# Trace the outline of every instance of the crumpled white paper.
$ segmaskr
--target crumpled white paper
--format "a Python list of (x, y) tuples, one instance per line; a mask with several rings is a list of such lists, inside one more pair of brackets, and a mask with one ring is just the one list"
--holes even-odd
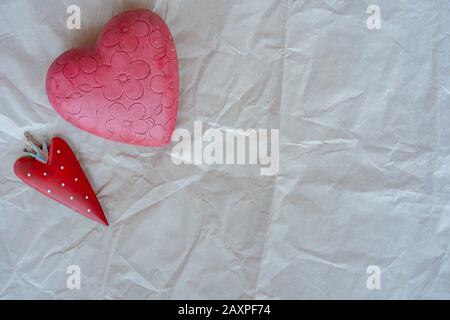
[[(1, 1), (0, 6), (0, 152), (0, 298), (78, 299), (243, 298), (283, 299), (314, 298), (450, 298), (450, 147), (450, 60), (449, 56), (450, 6), (449, 0), (423, 1), (298, 0), (218, 1), (51, 1)], [(202, 121), (206, 127), (280, 129), (280, 170), (276, 176), (261, 176), (256, 166), (173, 165), (170, 155), (172, 145), (164, 148), (140, 148), (104, 140), (75, 128), (56, 115), (46, 98), (44, 81), (48, 65), (62, 52), (72, 47), (93, 44), (104, 24), (116, 13), (139, 6), (154, 10), (167, 22), (175, 38), (180, 65), (180, 101), (177, 127), (192, 130), (194, 121)], [(28, 130), (43, 140), (58, 135), (68, 140), (87, 172), (112, 225), (107, 229), (38, 194), (13, 175), (13, 162), (21, 155), (23, 131)], [(66, 8), (73, 3), (81, 7), (82, 30), (66, 29)], [(67, 269), (71, 264), (81, 267), (81, 290), (66, 289)], [(380, 7), (381, 30), (367, 29), (368, 7), (373, 4)], [(367, 268), (373, 264), (380, 269), (380, 290), (367, 288)]]

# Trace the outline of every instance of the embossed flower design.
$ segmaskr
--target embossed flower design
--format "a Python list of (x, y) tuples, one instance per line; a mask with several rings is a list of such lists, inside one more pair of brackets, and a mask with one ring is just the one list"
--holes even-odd
[(80, 72), (80, 70), (86, 73), (91, 73), (95, 71), (97, 67), (97, 62), (95, 58), (82, 50), (70, 50), (59, 57), (55, 62), (63, 67), (63, 73), (65, 77), (70, 78), (75, 78)]
[(153, 47), (158, 49), (163, 47), (165, 46), (167, 41), (162, 31), (158, 29), (154, 29), (156, 30), (152, 31), (149, 37), (150, 42)]
[(71, 83), (67, 80), (62, 80), (58, 82), (53, 78), (49, 78), (47, 85), (47, 91), (52, 102), (58, 109), (64, 113), (66, 117), (70, 115), (78, 114), (81, 110), (80, 104), (76, 100), (82, 96), (82, 94), (73, 90)]
[(167, 58), (170, 60), (176, 60), (176, 51), (173, 39), (171, 35), (164, 22), (156, 15), (152, 15), (149, 20), (149, 21), (153, 28), (149, 33), (149, 42), (151, 46), (160, 51), (152, 58), (156, 61), (161, 60)]
[(169, 77), (165, 75), (157, 75), (151, 78), (150, 85), (152, 91), (158, 94), (161, 94), (162, 98), (161, 97), (161, 102), (166, 108), (171, 107), (174, 103), (176, 99), (176, 83)]
[(137, 12), (131, 11), (133, 12), (126, 13), (120, 16), (120, 19), (111, 27), (112, 28), (104, 33), (102, 42), (104, 46), (108, 47), (112, 47), (119, 44), (122, 50), (131, 52), (135, 50), (138, 46), (138, 38), (146, 36), (149, 32), (149, 27), (145, 22), (138, 20), (138, 16)]
[(127, 109), (123, 104), (119, 103), (113, 103), (109, 109), (111, 116), (114, 118), (108, 121), (107, 121), (105, 125), (107, 129), (111, 132), (119, 132), (122, 138), (128, 141), (134, 140), (137, 134), (145, 134), (149, 131), (150, 126), (148, 121), (144, 119), (146, 112), (145, 106), (140, 103), (134, 103)]
[(139, 60), (131, 61), (128, 55), (124, 52), (115, 52), (112, 57), (110, 65), (103, 65), (98, 68), (95, 74), (95, 80), (104, 87), (104, 96), (109, 100), (117, 100), (124, 94), (131, 99), (139, 99), (144, 94), (144, 89), (139, 80), (146, 78), (150, 72), (150, 67), (144, 60)]

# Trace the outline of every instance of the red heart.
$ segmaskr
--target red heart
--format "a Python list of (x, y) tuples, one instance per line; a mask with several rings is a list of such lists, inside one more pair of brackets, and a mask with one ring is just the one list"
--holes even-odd
[(171, 135), (175, 127), (178, 104), (178, 65), (174, 41), (167, 26), (159, 16), (148, 10), (141, 9), (125, 12), (111, 19), (104, 28), (95, 47), (73, 49), (64, 53), (53, 62), (48, 71), (46, 85), (49, 101), (61, 116), (72, 124), (84, 130), (104, 138), (125, 143), (146, 146), (161, 146), (169, 143)]
[(92, 188), (79, 163), (68, 144), (63, 140), (59, 138), (53, 138), (49, 147), (49, 156), (47, 164), (42, 163), (31, 157), (22, 157), (15, 162), (14, 169), (15, 174), (28, 185), (54, 200), (74, 210), (82, 215), (108, 226), (108, 223), (100, 204)]

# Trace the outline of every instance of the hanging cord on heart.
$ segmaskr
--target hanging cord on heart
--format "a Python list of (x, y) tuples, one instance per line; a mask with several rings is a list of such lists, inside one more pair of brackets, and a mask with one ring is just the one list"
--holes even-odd
[(39, 143), (28, 131), (24, 133), (24, 135), (27, 141), (27, 148), (24, 148), (23, 152), (28, 155), (43, 163), (47, 163), (48, 159), (48, 148), (45, 142), (41, 143)]

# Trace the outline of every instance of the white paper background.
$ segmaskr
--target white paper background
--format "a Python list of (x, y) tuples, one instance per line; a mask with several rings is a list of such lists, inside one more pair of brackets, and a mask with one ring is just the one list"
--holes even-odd
[[(450, 1), (335, 0), (181, 1), (52, 1), (0, 0), (0, 298), (78, 299), (241, 298), (295, 299), (300, 298), (450, 298), (450, 162), (449, 59)], [(170, 158), (171, 146), (162, 149), (133, 147), (104, 140), (76, 129), (57, 116), (47, 101), (44, 84), (47, 67), (56, 56), (72, 47), (94, 43), (103, 25), (121, 10), (142, 7), (155, 10), (168, 24), (175, 38), (180, 64), (180, 101), (177, 127), (192, 131), (194, 119), (217, 128), (280, 128), (280, 171), (275, 177), (260, 176), (258, 167), (174, 165)], [(107, 229), (77, 215), (30, 189), (14, 176), (12, 168), (23, 147), (22, 133), (27, 129), (43, 140), (58, 134), (70, 142), (97, 192), (112, 225)], [(65, 26), (67, 5), (78, 4), (82, 11), (82, 30), (68, 30)], [(75, 263), (82, 270), (82, 290), (66, 290), (66, 268)], [(382, 30), (367, 30), (367, 8), (372, 3), (381, 7)], [(381, 290), (366, 289), (366, 267), (377, 264), (381, 269)]]

